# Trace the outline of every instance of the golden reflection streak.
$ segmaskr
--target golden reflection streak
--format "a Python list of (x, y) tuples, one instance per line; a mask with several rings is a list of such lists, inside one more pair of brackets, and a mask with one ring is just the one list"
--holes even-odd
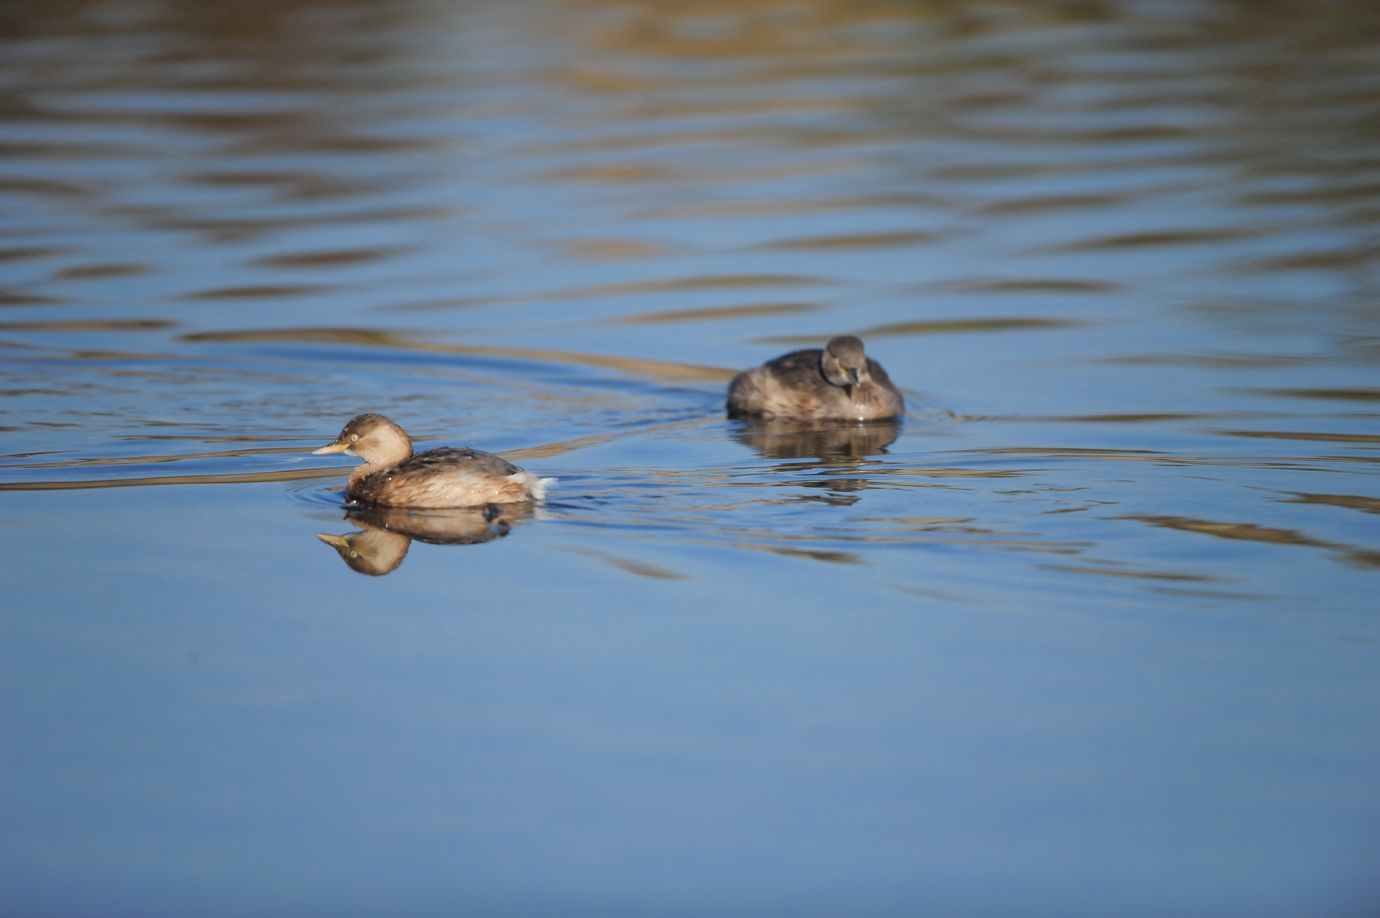
[(1043, 251), (1062, 252), (1089, 252), (1130, 248), (1140, 248), (1234, 241), (1259, 237), (1263, 233), (1259, 230), (1223, 227), (1218, 229), (1191, 229), (1135, 233), (1092, 238), (1048, 247)]
[(1041, 569), (1061, 572), (1080, 573), (1111, 577), (1162, 581), (1204, 583), (1220, 582), (1221, 578), (1210, 576), (1175, 572), (1130, 570), (1086, 565), (1040, 564)]
[(36, 294), (14, 292), (10, 290), (0, 289), (0, 306), (20, 306), (51, 305), (66, 302), (55, 298)]
[(122, 479), (97, 479), (45, 482), (18, 482), (0, 483), (0, 491), (51, 491), (171, 485), (263, 483), (340, 477), (348, 469), (318, 469), (314, 468), (263, 472), (202, 474), (179, 476), (134, 477)]
[[(20, 247), (0, 248), (0, 263), (15, 261), (21, 261), (70, 254), (73, 250), (68, 247)], [(8, 181), (0, 181), (0, 191), (10, 190), (11, 186)], [(23, 183), (15, 183), (15, 187), (27, 187), (28, 182)]]
[(563, 251), (577, 258), (603, 261), (642, 259), (648, 259), (666, 255), (671, 249), (666, 245), (653, 243), (643, 240), (608, 238), (564, 239), (555, 245)]
[(56, 280), (88, 280), (132, 276), (149, 273), (152, 269), (143, 265), (135, 264), (113, 264), (102, 264), (80, 265), (59, 270), (54, 276)]
[(0, 322), (0, 330), (9, 331), (133, 331), (166, 329), (174, 327), (178, 324), (167, 320), (145, 319), (143, 320), (93, 320), (6, 322)]
[(1029, 416), (1008, 418), (1015, 421), (1032, 421), (1062, 423), (1147, 423), (1169, 421), (1178, 421), (1218, 419), (1225, 416), (1220, 414), (1206, 414), (1163, 412), (1146, 412), (1144, 413), (1117, 413), (1090, 415), (1048, 416)]
[(55, 461), (17, 464), (3, 466), (7, 469), (73, 468), (87, 466), (111, 466), (168, 463), (191, 460), (282, 454), (299, 455), (309, 451), (299, 447), (268, 447), (167, 455), (122, 457), (92, 457)]
[(1354, 495), (1342, 495), (1311, 493), (1295, 492), (1287, 502), (1333, 506), (1356, 510), (1373, 514), (1380, 514), (1380, 498), (1367, 497)]
[(1285, 255), (1245, 260), (1239, 263), (1238, 270), (1248, 274), (1273, 271), (1323, 270), (1352, 269), (1368, 265), (1373, 262), (1374, 252), (1358, 249), (1335, 249), (1302, 252)]
[[(1380, 463), (1380, 458), (1361, 456), (1246, 456), (1224, 457), (1182, 455), (1150, 450), (1124, 451), (1089, 448), (1022, 447), (994, 447), (972, 454), (979, 458), (990, 455), (1021, 455), (1056, 461), (1067, 459), (1091, 459), (1128, 462), (1153, 462), (1176, 465), (1235, 468), (1298, 468), (1303, 463), (1329, 464), (1334, 463)], [(963, 453), (971, 451), (952, 451)]]
[(1353, 401), (1380, 402), (1380, 388), (1304, 388), (1300, 389), (1287, 389), (1257, 390), (1262, 394), (1295, 398)]
[(1094, 363), (1131, 366), (1184, 366), (1223, 369), (1255, 369), (1307, 364), (1318, 362), (1316, 357), (1283, 354), (1208, 353), (1203, 354), (1172, 353), (1168, 354), (1132, 354), (1093, 358)]
[(1343, 433), (1239, 430), (1215, 430), (1211, 432), (1217, 435), (1235, 437), (1349, 443), (1380, 443), (1380, 435)]
[[(1013, 317), (919, 321), (875, 326), (849, 332), (862, 338), (930, 334), (1068, 328), (1082, 327), (1086, 324), (1080, 321), (1063, 319)], [(818, 344), (827, 338), (828, 334), (768, 336), (752, 339), (752, 343), (789, 345), (794, 344)]]
[(1133, 196), (1122, 194), (1065, 194), (1002, 199), (979, 205), (976, 210), (980, 213), (995, 215), (1018, 214), (1058, 210), (1087, 210), (1097, 208), (1116, 207), (1125, 206)]
[(1009, 278), (1011, 279), (964, 281), (943, 285), (942, 289), (971, 293), (1108, 293), (1123, 289), (1121, 284), (1106, 281), (1062, 278)]
[(372, 248), (325, 250), (312, 250), (267, 256), (256, 259), (251, 263), (258, 266), (286, 268), (307, 268), (326, 267), (374, 262), (391, 258), (408, 250), (400, 247), (378, 247)]
[(1249, 593), (1221, 590), (1199, 589), (1163, 586), (1156, 585), (1149, 588), (1152, 592), (1165, 595), (1216, 600), (1258, 601), (1271, 598), (1264, 594)]
[(231, 299), (276, 299), (320, 293), (329, 289), (319, 285), (256, 285), (252, 286), (221, 287), (191, 292), (183, 295), (182, 299), (193, 301), (205, 301)]
[(1152, 526), (1212, 536), (1225, 539), (1319, 548), (1335, 552), (1345, 561), (1356, 566), (1380, 569), (1380, 552), (1317, 539), (1297, 530), (1267, 527), (1249, 523), (1227, 523), (1181, 516), (1132, 514), (1113, 518), (1138, 521)]
[(603, 298), (615, 296), (675, 291), (711, 290), (784, 286), (811, 286), (834, 283), (824, 278), (808, 275), (786, 274), (742, 274), (738, 275), (716, 275), (683, 277), (664, 280), (631, 282), (588, 286), (559, 291), (541, 296), (540, 298)]
[(785, 274), (743, 274), (734, 275), (697, 276), (567, 288), (525, 294), (456, 298), (394, 307), (392, 311), (415, 312), (483, 306), (508, 305), (556, 300), (585, 299), (607, 299), (615, 297), (653, 293), (744, 288), (819, 286), (835, 284), (836, 282), (820, 276)]
[(800, 558), (839, 564), (851, 564), (856, 565), (864, 563), (862, 556), (853, 552), (804, 549), (766, 543), (734, 542), (730, 545), (735, 548), (769, 553), (787, 557)]
[(690, 217), (735, 217), (825, 213), (825, 212), (932, 206), (942, 202), (934, 196), (918, 194), (890, 194), (847, 197), (809, 199), (791, 198), (721, 201), (702, 201), (659, 206), (649, 209), (645, 214), (650, 218), (676, 219)]
[(469, 356), (487, 356), (543, 362), (576, 364), (619, 370), (634, 375), (669, 381), (693, 379), (727, 381), (736, 374), (737, 370), (699, 365), (543, 349), (479, 345), (447, 344), (417, 340), (396, 333), (348, 328), (300, 328), (290, 329), (212, 332), (193, 333), (181, 336), (181, 340), (192, 342), (277, 342), (304, 341), (382, 347), (396, 350)]
[(864, 234), (794, 237), (764, 243), (761, 248), (784, 250), (815, 250), (870, 249), (917, 245), (935, 241), (940, 238), (940, 234), (928, 231), (895, 231)]
[(658, 432), (691, 429), (717, 422), (718, 417), (700, 417), (687, 420), (645, 425), (612, 432), (586, 435), (550, 443), (504, 451), (501, 456), (512, 461), (522, 461), (552, 457), (612, 442), (627, 436), (647, 434), (654, 431)]
[[(1039, 470), (1030, 468), (1012, 469), (974, 469), (950, 467), (889, 466), (867, 469), (869, 475), (882, 476), (893, 476), (902, 475), (929, 478), (994, 479), (1024, 477)], [(906, 486), (905, 483), (887, 482), (893, 486)], [(915, 487), (927, 487), (928, 485), (917, 483)]]
[[(739, 547), (771, 551), (784, 547), (781, 543), (840, 542), (871, 545), (907, 545), (911, 546), (950, 545), (1048, 555), (1079, 555), (1094, 543), (1083, 541), (1042, 542), (1011, 537), (980, 538), (954, 534), (938, 533), (933, 537), (860, 535), (850, 531), (809, 533), (796, 533), (750, 530), (740, 534), (759, 541), (742, 541), (733, 543)], [(706, 539), (688, 538), (682, 541), (710, 544)]]
[(598, 559), (616, 568), (639, 577), (662, 580), (682, 580), (691, 579), (689, 575), (605, 551), (583, 547), (572, 547), (567, 549), (575, 553)]
[(575, 165), (553, 169), (542, 174), (543, 179), (551, 181), (595, 182), (660, 182), (673, 180), (677, 175), (676, 171), (665, 165), (633, 162)]
[(793, 314), (819, 310), (821, 306), (811, 303), (783, 303), (746, 306), (723, 307), (636, 313), (609, 319), (607, 324), (650, 324), (725, 319), (771, 315)]

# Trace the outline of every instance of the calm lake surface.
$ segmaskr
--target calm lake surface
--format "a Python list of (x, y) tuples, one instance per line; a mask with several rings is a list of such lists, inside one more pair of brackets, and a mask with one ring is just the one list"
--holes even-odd
[[(12, 1), (0, 8), (0, 906), (4, 916), (495, 914), (1363, 915), (1380, 907), (1380, 5), (1357, 2), (652, 2)], [(340, 504), (349, 461), (309, 454), (363, 410), (392, 415), (424, 446), (472, 444), (561, 482), (544, 506), (494, 522), (466, 513), (347, 518)], [(723, 389), (734, 371), (841, 333), (859, 333), (909, 398), (903, 424), (839, 430), (753, 427), (723, 418)]]

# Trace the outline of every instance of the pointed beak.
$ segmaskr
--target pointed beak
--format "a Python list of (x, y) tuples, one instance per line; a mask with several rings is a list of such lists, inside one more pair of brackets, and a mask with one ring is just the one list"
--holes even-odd
[(329, 545), (338, 550), (349, 550), (350, 544), (344, 536), (329, 534), (331, 533), (315, 533), (316, 537), (325, 544)]
[(349, 448), (349, 444), (344, 442), (336, 442), (312, 451), (312, 455), (322, 455), (340, 453), (344, 452)]
[(857, 368), (850, 367), (845, 369), (847, 374), (850, 377), (854, 386), (860, 385), (860, 376)]

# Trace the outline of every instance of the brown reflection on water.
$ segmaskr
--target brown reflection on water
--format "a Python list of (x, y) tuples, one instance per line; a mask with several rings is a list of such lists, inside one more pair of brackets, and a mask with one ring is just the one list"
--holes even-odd
[(753, 422), (742, 422), (732, 430), (732, 437), (751, 448), (764, 458), (779, 459), (815, 457), (825, 460), (855, 459), (883, 453), (899, 436), (901, 425), (893, 421), (875, 422), (866, 424), (806, 422), (786, 420), (772, 420)]
[(1305, 388), (1301, 389), (1283, 389), (1261, 390), (1260, 394), (1290, 398), (1345, 401), (1380, 402), (1380, 388)]
[(400, 333), (361, 329), (323, 328), (304, 328), (190, 333), (180, 339), (191, 342), (278, 342), (301, 341), (348, 344), (417, 352), (500, 357), (543, 362), (565, 363), (614, 369), (630, 374), (664, 380), (729, 380), (737, 371), (730, 369), (655, 360), (529, 348), (480, 345), (447, 344), (420, 340)]
[(1095, 362), (1114, 365), (1137, 366), (1179, 366), (1234, 370), (1246, 370), (1278, 368), (1300, 365), (1326, 363), (1326, 359), (1310, 355), (1245, 353), (1218, 353), (1170, 353), (1118, 355), (1095, 358)]
[[(812, 532), (783, 532), (760, 528), (747, 528), (736, 532), (735, 547), (834, 562), (866, 563), (868, 546), (963, 547), (975, 550), (1007, 552), (1020, 555), (1048, 556), (1079, 556), (1094, 546), (1088, 541), (1046, 539), (1032, 533), (1004, 532), (976, 527), (936, 527), (896, 528), (891, 531), (861, 532), (821, 527)], [(818, 543), (856, 546), (856, 550), (806, 547)]]
[(670, 292), (714, 291), (740, 289), (747, 290), (776, 287), (824, 286), (834, 282), (822, 277), (792, 274), (741, 274), (737, 275), (711, 275), (692, 277), (675, 277), (653, 280), (582, 286), (537, 293), (479, 297), (460, 297), (419, 304), (407, 304), (391, 308), (401, 312), (424, 312), (485, 306), (513, 305), (584, 299), (604, 299)]
[(26, 306), (49, 305), (60, 302), (58, 299), (44, 295), (0, 289), (0, 307), (17, 307)]
[(190, 186), (217, 189), (254, 189), (269, 192), (273, 200), (286, 203), (330, 200), (359, 194), (362, 190), (353, 183), (336, 179), (326, 174), (307, 172), (269, 172), (246, 170), (233, 172), (209, 171), (189, 173), (182, 177), (182, 182)]
[(149, 273), (154, 270), (150, 265), (134, 263), (98, 263), (73, 266), (61, 269), (53, 276), (58, 281), (86, 280), (100, 280), (123, 277), (131, 277)]
[(764, 459), (787, 460), (814, 459), (818, 462), (785, 462), (774, 466), (772, 474), (781, 477), (777, 484), (787, 483), (806, 490), (793, 496), (792, 501), (817, 502), (839, 507), (853, 506), (860, 498), (859, 493), (869, 487), (871, 465), (865, 461), (868, 456), (883, 454), (900, 434), (901, 424), (895, 421), (862, 423), (805, 421), (775, 419), (733, 422), (730, 431), (733, 439), (751, 448)]
[(280, 284), (282, 285), (248, 285), (210, 288), (192, 292), (184, 295), (185, 299), (194, 301), (199, 300), (263, 299), (274, 300), (305, 296), (319, 293), (326, 289), (320, 286)]
[(1380, 514), (1380, 498), (1355, 495), (1323, 494), (1314, 493), (1294, 493), (1288, 502), (1340, 507), (1372, 514)]
[(173, 485), (198, 485), (285, 482), (290, 481), (339, 477), (339, 471), (326, 471), (318, 469), (289, 469), (261, 472), (249, 472), (206, 474), (194, 474), (179, 476), (149, 476), (107, 479), (67, 480), (53, 480), (22, 482), (0, 482), (0, 491), (53, 491)]
[(1309, 547), (1329, 550), (1337, 558), (1345, 563), (1362, 568), (1380, 568), (1380, 550), (1365, 549), (1313, 538), (1297, 530), (1270, 527), (1247, 523), (1227, 523), (1182, 516), (1128, 515), (1119, 518), (1135, 520), (1153, 526), (1212, 536), (1224, 539)]
[(1127, 194), (1056, 194), (1006, 198), (981, 205), (980, 211), (994, 215), (1035, 213), (1065, 211), (1085, 211), (1127, 205), (1135, 196)]
[(346, 565), (357, 572), (371, 576), (381, 576), (391, 573), (402, 563), (414, 541), (447, 546), (480, 544), (507, 536), (513, 525), (532, 516), (531, 508), (517, 505), (503, 507), (471, 508), (419, 511), (390, 508), (351, 509), (346, 515), (346, 520), (360, 527), (355, 531), (341, 534), (317, 533), (316, 538), (335, 549)]
[(1370, 444), (1380, 444), (1380, 435), (1332, 432), (1230, 430), (1215, 430), (1214, 434), (1233, 437), (1305, 441)]
[(1217, 582), (1220, 578), (1205, 575), (1180, 572), (1147, 570), (1121, 566), (1119, 562), (1106, 562), (1075, 565), (1051, 564), (1040, 565), (1045, 569), (1070, 573), (1087, 574), (1098, 576), (1176, 582), (1203, 583)]
[(1074, 294), (1111, 293), (1123, 289), (1121, 284), (1100, 280), (1064, 278), (1005, 278), (1001, 279), (957, 281), (941, 285), (941, 289), (948, 289), (966, 293), (1063, 293)]
[(860, 553), (836, 550), (808, 549), (784, 545), (776, 545), (768, 543), (748, 542), (733, 542), (733, 546), (741, 550), (758, 551), (791, 558), (797, 558), (834, 564), (860, 565), (864, 563), (864, 558)]
[(640, 260), (658, 258), (668, 253), (670, 247), (646, 240), (627, 238), (586, 238), (562, 241), (556, 245), (561, 251), (574, 257), (587, 260), (608, 261)]
[(611, 324), (648, 324), (709, 321), (770, 315), (789, 315), (820, 310), (820, 305), (808, 303), (779, 303), (707, 308), (683, 310), (666, 310), (625, 315), (609, 320)]
[(175, 327), (175, 323), (167, 320), (151, 319), (136, 319), (102, 320), (86, 319), (88, 320), (9, 322), (0, 322), (0, 330), (11, 331), (74, 331), (81, 332), (104, 331), (135, 331), (158, 330)]
[(1114, 249), (1211, 244), (1251, 238), (1261, 235), (1263, 231), (1233, 228), (1222, 228), (1211, 230), (1196, 230), (1188, 229), (1168, 231), (1146, 232), (1096, 237), (1049, 247), (1052, 252), (1086, 252)]
[(521, 462), (557, 456), (609, 443), (630, 435), (643, 436), (651, 434), (664, 435), (687, 431), (717, 423), (717, 418), (704, 417), (687, 420), (640, 425), (634, 429), (614, 432), (587, 435), (563, 440), (505, 451), (503, 457), (515, 462)]
[(561, 290), (553, 295), (560, 299), (603, 299), (611, 297), (682, 291), (703, 291), (781, 287), (816, 286), (832, 283), (825, 278), (808, 275), (763, 273), (677, 277), (660, 280), (605, 284)]
[(838, 211), (917, 207), (936, 203), (937, 199), (930, 195), (899, 194), (873, 195), (858, 194), (849, 196), (814, 198), (789, 198), (766, 200), (701, 201), (647, 208), (643, 215), (650, 218), (698, 218), (773, 216), (796, 214), (820, 214)]
[(604, 550), (583, 546), (569, 548), (572, 552), (594, 558), (615, 568), (638, 577), (656, 580), (671, 581), (691, 579), (687, 574)]
[[(219, 458), (235, 458), (276, 454), (291, 455), (300, 455), (301, 447), (261, 447), (176, 454), (106, 457), (82, 457), (56, 461), (16, 464), (5, 466), (10, 469), (76, 468), (87, 466), (108, 466), (171, 463), (192, 460), (203, 460)], [(206, 438), (193, 438), (200, 443)], [(225, 438), (233, 440), (246, 438)]]
[[(1121, 413), (1089, 415), (1039, 416), (1025, 416), (1019, 420), (1026, 421), (1061, 423), (1129, 424), (1172, 422), (1195, 420), (1200, 421), (1209, 419), (1220, 420), (1224, 416), (1220, 414), (1208, 414), (1164, 412), (1144, 412), (1140, 413)], [(1233, 413), (1232, 417), (1240, 416)]]
[[(0, 263), (17, 262), (49, 258), (59, 255), (70, 253), (71, 249), (65, 246), (50, 246), (40, 247), (24, 246), (0, 248)], [(0, 182), (0, 191), (6, 190), (5, 183)]]
[(938, 234), (930, 231), (895, 231), (884, 233), (863, 233), (833, 236), (813, 236), (784, 239), (764, 244), (764, 247), (791, 250), (873, 249), (910, 246), (931, 242), (938, 238)]
[(360, 249), (325, 249), (267, 256), (257, 259), (254, 263), (262, 266), (296, 268), (312, 268), (359, 264), (383, 260), (401, 253), (402, 249), (379, 247)]
[(344, 534), (316, 533), (316, 537), (324, 543), (336, 549), (340, 557), (349, 567), (357, 572), (371, 576), (381, 576), (390, 573), (400, 565), (405, 558), (412, 540), (405, 536), (383, 529), (368, 528)]
[(1019, 455), (1051, 462), (1088, 460), (1124, 462), (1146, 462), (1174, 465), (1251, 469), (1293, 469), (1302, 470), (1317, 469), (1338, 464), (1366, 464), (1380, 462), (1380, 458), (1349, 455), (1278, 456), (1243, 454), (1223, 455), (1198, 455), (1150, 450), (1114, 450), (1094, 448), (1008, 447), (992, 447), (973, 456)]
[[(975, 332), (994, 332), (1023, 330), (1072, 328), (1085, 324), (1075, 320), (1052, 318), (994, 317), (963, 319), (927, 320), (874, 326), (846, 332), (864, 338)], [(788, 345), (809, 344), (820, 344), (828, 335), (774, 335), (753, 339), (753, 343)]]

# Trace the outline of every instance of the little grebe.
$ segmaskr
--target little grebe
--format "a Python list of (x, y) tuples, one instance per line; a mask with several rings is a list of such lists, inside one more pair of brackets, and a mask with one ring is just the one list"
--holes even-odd
[(346, 494), (349, 501), (375, 506), (422, 509), (464, 507), (540, 500), (554, 479), (542, 479), (493, 454), (469, 448), (442, 447), (414, 455), (411, 440), (400, 426), (380, 414), (362, 414), (348, 421), (335, 442), (313, 451), (314, 455), (342, 453), (364, 459), (365, 464), (356, 468), (349, 477)]
[(761, 366), (738, 374), (729, 385), (727, 408), (729, 417), (741, 417), (863, 421), (896, 418), (904, 413), (904, 399), (881, 365), (865, 355), (862, 341), (855, 336), (842, 336), (831, 339), (824, 349), (804, 349), (785, 354)]

